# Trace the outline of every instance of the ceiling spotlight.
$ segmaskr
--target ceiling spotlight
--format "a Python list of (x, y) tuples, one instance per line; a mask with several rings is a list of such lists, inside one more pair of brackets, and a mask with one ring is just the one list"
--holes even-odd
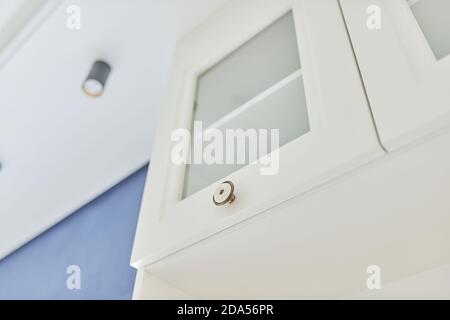
[(111, 68), (109, 64), (103, 61), (96, 61), (93, 65), (87, 77), (82, 86), (82, 88), (85, 94), (91, 97), (97, 97), (101, 96), (103, 92), (108, 78), (111, 71)]

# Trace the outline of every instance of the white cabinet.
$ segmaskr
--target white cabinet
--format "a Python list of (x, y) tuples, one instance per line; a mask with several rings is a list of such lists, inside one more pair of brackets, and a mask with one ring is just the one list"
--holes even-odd
[[(450, 284), (446, 278), (417, 280), (415, 275), (450, 264), (450, 162), (450, 134), (435, 137), (414, 147), (380, 158), (374, 162), (304, 195), (292, 199), (248, 220), (145, 267), (145, 278), (158, 279), (172, 286), (169, 291), (150, 281), (138, 282), (135, 298), (142, 299), (167, 298), (178, 298), (182, 292), (193, 298), (206, 299), (334, 299), (377, 296), (407, 298), (421, 297), (450, 299)], [(380, 266), (382, 290), (367, 294), (367, 267), (373, 265)], [(395, 285), (408, 278), (412, 280), (408, 286)], [(394, 283), (394, 295), (390, 288)]]
[[(341, 0), (344, 17), (347, 23), (368, 96), (382, 143), (389, 151), (413, 142), (425, 136), (433, 134), (450, 125), (450, 1), (443, 0)], [(367, 22), (372, 16), (381, 22), (380, 28), (367, 28)]]
[[(241, 0), (229, 2), (203, 24), (179, 42), (171, 79), (169, 96), (160, 124), (141, 212), (132, 259), (133, 266), (142, 267), (282, 203), (362, 165), (384, 154), (379, 142), (338, 2), (325, 0)], [(243, 148), (244, 160), (240, 162), (237, 150), (230, 163), (210, 162), (203, 157), (195, 164), (176, 163), (173, 156), (177, 146), (177, 132), (191, 133), (192, 158), (207, 153), (208, 142), (220, 140), (221, 135), (226, 154), (222, 159), (227, 162), (235, 147), (228, 148), (230, 131), (235, 132), (244, 129), (247, 144)], [(223, 181), (231, 181), (234, 186), (235, 202), (216, 207), (212, 194), (221, 194), (225, 190), (218, 189)], [(252, 135), (257, 132), (257, 153), (252, 153)]]
[[(408, 298), (408, 289), (431, 279), (430, 286), (435, 286), (436, 277), (414, 278), (410, 276), (450, 264), (450, 197), (450, 148), (450, 132), (442, 130), (450, 120), (449, 60), (446, 33), (448, 19), (440, 12), (430, 21), (430, 14), (448, 8), (448, 3), (438, 0), (401, 1), (387, 0), (230, 0), (223, 8), (179, 42), (169, 93), (153, 154), (133, 251), (132, 264), (139, 269), (134, 298), (139, 299), (151, 298), (252, 299), (359, 297), (367, 288), (367, 267), (375, 265), (381, 268), (383, 285), (409, 277), (415, 282), (393, 289)], [(279, 129), (279, 148), (263, 160), (279, 158), (279, 170), (272, 175), (261, 174), (261, 162), (227, 165), (218, 163), (176, 164), (173, 160), (173, 133), (180, 129), (193, 136), (194, 154), (196, 142), (202, 141), (200, 133), (222, 135), (230, 129)], [(381, 29), (368, 29), (367, 18), (381, 12)], [(448, 299), (448, 285), (434, 294)], [(202, 130), (196, 129), (196, 121), (201, 121)], [(415, 142), (408, 148), (396, 148)], [(244, 148), (246, 156), (252, 150)]]

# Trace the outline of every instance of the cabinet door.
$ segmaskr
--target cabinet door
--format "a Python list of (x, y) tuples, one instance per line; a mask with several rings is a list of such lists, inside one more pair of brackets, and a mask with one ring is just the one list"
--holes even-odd
[[(382, 143), (389, 150), (399, 148), (425, 136), (430, 135), (450, 125), (450, 0), (341, 0), (344, 17), (348, 25), (350, 35), (361, 70), (371, 106)], [(381, 23), (377, 28), (374, 19)]]
[[(228, 3), (178, 44), (169, 95), (154, 150), (136, 238), (132, 261), (137, 266), (154, 261), (312, 189), (383, 154), (374, 126), (338, 2), (326, 0), (236, 0)], [(193, 164), (178, 164), (174, 162), (175, 133), (179, 131), (192, 134), (192, 154), (197, 155), (198, 141), (204, 141), (203, 156), (208, 153), (208, 144), (222, 136), (223, 147), (215, 153), (223, 153), (223, 162), (204, 159)], [(246, 132), (249, 143), (234, 155), (235, 146), (229, 147), (229, 132)], [(231, 181), (234, 186), (235, 201), (218, 207), (212, 197), (231, 190), (230, 183), (219, 189), (223, 181)], [(252, 157), (251, 145), (258, 145), (257, 155)], [(257, 143), (251, 143), (253, 135), (258, 135)], [(233, 161), (228, 162), (228, 154), (235, 156)], [(245, 155), (240, 161), (238, 154)]]

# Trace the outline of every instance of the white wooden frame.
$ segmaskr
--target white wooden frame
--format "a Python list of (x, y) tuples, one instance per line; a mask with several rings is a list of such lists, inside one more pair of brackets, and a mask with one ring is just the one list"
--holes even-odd
[(37, 31), (41, 24), (64, 2), (57, 0), (38, 0), (40, 1), (35, 1), (31, 4), (26, 5), (31, 7), (24, 12), (20, 12), (17, 17), (14, 17), (6, 26), (8, 33), (8, 37), (5, 39), (0, 39), (0, 68), (14, 55), (33, 33)]
[(137, 271), (132, 300), (192, 300), (195, 298), (188, 294), (168, 283), (159, 278), (154, 276), (148, 272), (143, 268), (137, 270)]
[[(450, 81), (450, 55), (437, 60), (430, 46), (412, 12), (407, 0), (340, 0), (365, 85), (382, 143), (389, 151), (408, 145), (426, 136), (432, 135), (449, 126), (450, 122), (450, 91), (447, 86)], [(379, 6), (381, 10), (382, 25), (380, 30), (369, 30), (366, 26), (366, 21), (368, 17), (366, 10), (371, 5)]]
[[(172, 75), (169, 97), (158, 134), (149, 172), (149, 177), (143, 201), (132, 260), (134, 267), (142, 267), (268, 209), (384, 154), (383, 150), (379, 143), (357, 67), (337, 0), (232, 0), (196, 30), (182, 40), (179, 44)], [(280, 173), (274, 176), (260, 176), (258, 166), (248, 166), (232, 174), (224, 180), (232, 180), (236, 185), (237, 201), (230, 206), (218, 208), (213, 205), (211, 198), (216, 185), (212, 185), (179, 202), (180, 187), (184, 171), (182, 167), (176, 167), (170, 160), (171, 145), (170, 138), (172, 131), (179, 128), (190, 128), (195, 93), (196, 80), (201, 73), (225, 57), (288, 11), (293, 11), (296, 26), (310, 122), (310, 132), (280, 148)]]

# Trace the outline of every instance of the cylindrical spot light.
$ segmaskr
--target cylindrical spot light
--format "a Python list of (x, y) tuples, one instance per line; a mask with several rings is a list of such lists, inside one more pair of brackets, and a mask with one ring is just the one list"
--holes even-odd
[(85, 94), (91, 97), (98, 97), (102, 95), (108, 78), (111, 71), (111, 68), (109, 64), (103, 61), (96, 61), (93, 65), (87, 77), (82, 86), (83, 90)]

